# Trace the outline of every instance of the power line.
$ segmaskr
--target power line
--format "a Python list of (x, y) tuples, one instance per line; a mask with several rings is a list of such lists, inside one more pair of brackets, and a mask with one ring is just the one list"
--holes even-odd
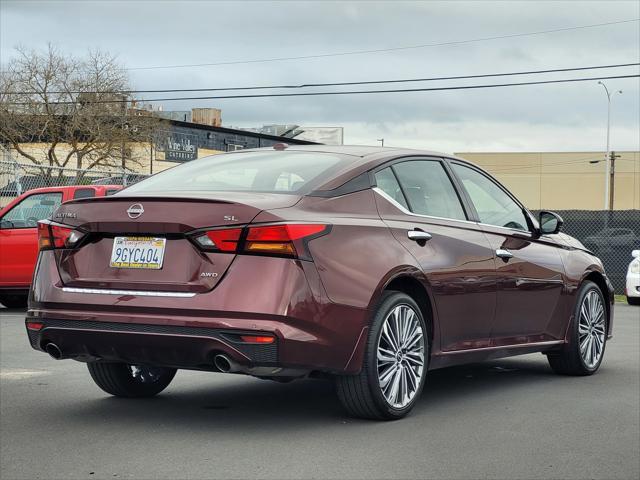
[[(139, 100), (142, 102), (160, 102), (194, 100), (214, 100), (235, 99), (292, 97), (341, 95), (374, 94), (419, 92), (442, 91), (475, 89), (494, 88), (518, 86), (552, 84), (614, 79), (636, 78), (640, 77), (640, 74), (625, 75), (598, 77), (578, 78), (512, 83), (458, 86), (406, 89), (372, 90), (346, 91), (314, 92), (307, 92), (264, 94), (234, 95), (218, 96), (184, 97), (172, 97)], [(125, 103), (130, 100), (97, 100), (91, 103), (97, 104), (104, 103)], [(64, 101), (60, 102), (51, 102), (47, 105), (56, 105), (75, 104), (75, 101)], [(8, 102), (5, 104), (14, 105), (31, 105), (31, 102)]]
[(167, 69), (180, 68), (192, 68), (229, 65), (276, 62), (294, 60), (358, 55), (417, 49), (444, 46), (458, 45), (479, 42), (538, 35), (583, 29), (623, 24), (640, 21), (640, 18), (632, 19), (577, 26), (552, 29), (548, 30), (509, 34), (471, 39), (416, 45), (364, 50), (360, 50), (309, 55), (243, 60), (192, 64), (160, 65), (141, 67), (132, 67), (125, 69), (130, 71), (137, 70)]
[[(110, 91), (49, 91), (48, 94), (110, 94), (119, 93), (123, 94), (158, 93), (175, 93), (221, 91), (263, 90), (272, 89), (297, 89), (317, 87), (342, 86), (381, 84), (408, 83), (436, 81), (471, 79), (495, 77), (528, 75), (600, 69), (621, 68), (635, 66), (640, 66), (640, 63), (617, 64), (538, 70), (468, 75), (401, 79), (359, 81), (341, 82), (293, 84), (260, 86), (226, 87), (181, 89), (130, 90), (124, 90), (116, 92)], [(36, 92), (17, 91), (19, 92), (6, 92), (7, 95), (16, 95), (31, 94)]]

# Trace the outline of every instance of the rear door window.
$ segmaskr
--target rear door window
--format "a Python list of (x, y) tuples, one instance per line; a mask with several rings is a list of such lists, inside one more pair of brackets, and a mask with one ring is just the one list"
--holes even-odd
[(413, 160), (395, 164), (392, 167), (399, 180), (411, 211), (417, 214), (429, 216), (462, 220), (467, 220), (462, 204), (452, 183), (441, 162), (434, 160)]
[(32, 228), (37, 227), (37, 222), (50, 217), (55, 209), (62, 203), (62, 192), (34, 194), (25, 198), (5, 214), (1, 220), (3, 228)]

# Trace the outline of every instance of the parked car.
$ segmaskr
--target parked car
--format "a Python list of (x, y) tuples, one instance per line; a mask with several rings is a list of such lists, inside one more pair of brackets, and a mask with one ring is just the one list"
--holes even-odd
[(629, 228), (604, 228), (598, 232), (584, 239), (585, 246), (596, 254), (602, 251), (611, 250), (618, 250), (621, 248), (627, 248), (638, 243), (639, 239), (633, 230)]
[(334, 377), (341, 402), (352, 416), (394, 420), (408, 414), (421, 394), (429, 369), (533, 352), (544, 352), (556, 373), (591, 376), (600, 366), (611, 329), (613, 290), (600, 261), (573, 238), (559, 234), (563, 219), (549, 211), (536, 218), (488, 173), (459, 158), (432, 152), (374, 147), (287, 146), (279, 143), (272, 148), (228, 153), (195, 160), (158, 174), (110, 197), (77, 200), (60, 205), (52, 221), (39, 222), (40, 256), (25, 324), (31, 345), (57, 359), (70, 358), (85, 362), (95, 383), (111, 395), (142, 398), (160, 393), (172, 380), (178, 368), (244, 374), (281, 381), (310, 376)]
[(632, 250), (632, 256), (633, 258), (628, 267), (626, 278), (626, 285), (625, 292), (628, 304), (633, 305), (640, 305), (640, 250)]
[(101, 186), (84, 185), (78, 186), (47, 187), (30, 190), (19, 196), (0, 211), (0, 303), (7, 307), (25, 307), (27, 303), (27, 295), (29, 286), (31, 282), (38, 253), (38, 238), (37, 227), (38, 221), (49, 218), (59, 205), (65, 201), (75, 199), (105, 196), (115, 192), (123, 187), (115, 185)]

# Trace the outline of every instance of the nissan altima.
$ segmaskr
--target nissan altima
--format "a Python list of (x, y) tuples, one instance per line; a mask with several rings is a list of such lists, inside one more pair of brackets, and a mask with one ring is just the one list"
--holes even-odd
[(555, 373), (570, 375), (591, 375), (599, 369), (612, 328), (613, 291), (600, 260), (573, 238), (561, 233), (562, 219), (552, 211), (533, 216), (510, 192), (483, 170), (459, 158), (435, 152), (374, 147), (276, 146), (201, 158), (158, 174), (109, 197), (80, 199), (62, 204), (48, 220), (39, 223), (39, 257), (29, 300), (26, 327), (31, 346), (57, 359), (84, 361), (94, 382), (108, 394), (124, 397), (149, 397), (168, 387), (178, 369), (245, 374), (283, 382), (308, 376), (334, 379), (337, 393), (349, 415), (377, 419), (396, 419), (405, 416), (417, 403), (431, 370), (464, 363), (542, 351)]

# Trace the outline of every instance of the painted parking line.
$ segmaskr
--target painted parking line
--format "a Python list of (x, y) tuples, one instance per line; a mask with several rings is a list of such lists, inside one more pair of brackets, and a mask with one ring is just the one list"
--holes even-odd
[(5, 380), (22, 380), (34, 377), (42, 376), (47, 375), (51, 373), (50, 371), (42, 370), (15, 369), (14, 369), (0, 369), (0, 379)]

